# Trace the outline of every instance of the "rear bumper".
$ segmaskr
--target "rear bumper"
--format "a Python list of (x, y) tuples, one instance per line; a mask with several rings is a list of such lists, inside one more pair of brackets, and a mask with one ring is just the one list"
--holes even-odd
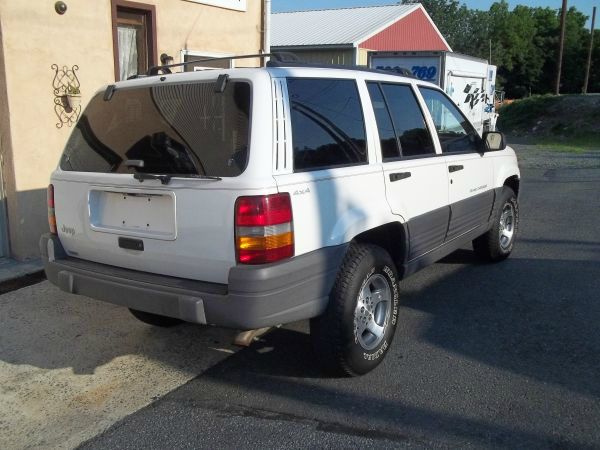
[(96, 263), (67, 256), (57, 236), (46, 234), (41, 237), (40, 248), (47, 279), (66, 292), (83, 295), (107, 302), (139, 310), (181, 319), (190, 322), (215, 325), (240, 329), (252, 329), (281, 324), (314, 317), (322, 314), (327, 305), (328, 297), (348, 245), (328, 247), (279, 263), (257, 266), (236, 266), (231, 269), (227, 285), (164, 276)]

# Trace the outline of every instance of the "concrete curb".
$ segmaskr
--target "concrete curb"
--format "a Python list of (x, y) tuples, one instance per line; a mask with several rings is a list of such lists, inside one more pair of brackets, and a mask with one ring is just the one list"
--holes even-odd
[(45, 274), (43, 270), (37, 270), (37, 271), (20, 275), (14, 276), (16, 277), (0, 281), (0, 295), (32, 285), (33, 285), (45, 280), (46, 278)]

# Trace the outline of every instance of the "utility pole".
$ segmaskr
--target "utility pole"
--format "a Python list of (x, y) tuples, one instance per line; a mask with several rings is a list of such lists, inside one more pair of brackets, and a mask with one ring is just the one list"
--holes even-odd
[(594, 5), (593, 9), (591, 26), (590, 35), (590, 44), (588, 54), (586, 70), (584, 83), (582, 92), (586, 95), (589, 81), (589, 75), (591, 67), (592, 52), (593, 48), (594, 33), (595, 23), (596, 12), (596, 8)]
[(562, 5), (561, 20), (561, 24), (559, 48), (558, 62), (556, 83), (555, 88), (555, 95), (560, 95), (560, 84), (562, 64), (565, 33), (566, 23), (567, 0), (563, 0)]

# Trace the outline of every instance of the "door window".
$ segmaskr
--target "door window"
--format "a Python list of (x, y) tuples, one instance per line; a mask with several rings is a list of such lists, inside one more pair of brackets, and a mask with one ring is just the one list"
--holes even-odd
[(435, 149), (422, 112), (418, 104), (411, 87), (407, 85), (380, 83), (371, 82), (368, 86), (376, 118), (379, 134), (383, 160), (400, 157), (414, 157), (435, 154)]
[(294, 171), (303, 171), (367, 163), (365, 125), (358, 91), (355, 80), (317, 79), (295, 79), (291, 78), (287, 80), (291, 111), (291, 120), (294, 155)]
[(367, 84), (377, 124), (382, 156), (383, 160), (397, 158), (400, 156), (400, 151), (391, 118), (380, 87), (378, 83), (369, 83)]
[(403, 157), (410, 157), (435, 154), (435, 150), (430, 133), (427, 128), (423, 114), (418, 104), (411, 87), (407, 85), (389, 84), (381, 84), (382, 89), (391, 114)]
[(479, 152), (482, 146), (481, 139), (475, 129), (451, 100), (439, 90), (427, 88), (420, 88), (420, 91), (431, 114), (439, 138), (443, 153), (474, 152)]

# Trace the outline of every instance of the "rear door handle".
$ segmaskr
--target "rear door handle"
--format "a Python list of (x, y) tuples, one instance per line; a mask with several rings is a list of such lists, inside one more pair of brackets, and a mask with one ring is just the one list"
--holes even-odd
[(389, 176), (391, 182), (393, 182), (408, 178), (409, 177), (411, 177), (411, 172), (399, 172), (397, 173), (390, 173)]
[(465, 169), (463, 165), (450, 165), (448, 168), (449, 172), (451, 173)]

